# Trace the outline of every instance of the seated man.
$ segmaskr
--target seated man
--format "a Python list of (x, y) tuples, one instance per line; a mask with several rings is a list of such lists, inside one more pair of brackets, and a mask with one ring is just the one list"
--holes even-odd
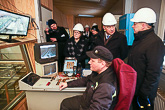
[(102, 46), (96, 46), (93, 51), (90, 51), (86, 52), (87, 56), (91, 57), (90, 58), (90, 61), (88, 62), (90, 65), (90, 69), (92, 70), (92, 74), (86, 77), (84, 77), (80, 79), (68, 82), (61, 83), (59, 87), (60, 87), (60, 91), (61, 90), (67, 87), (82, 87), (86, 86), (86, 89), (82, 96), (76, 96), (69, 98), (64, 99), (61, 104), (61, 110), (70, 110), (89, 109), (97, 110), (100, 109), (109, 110), (113, 105), (112, 103), (113, 99), (116, 95), (116, 86), (115, 86), (117, 82), (116, 75), (111, 67), (113, 56), (111, 52), (106, 48)]

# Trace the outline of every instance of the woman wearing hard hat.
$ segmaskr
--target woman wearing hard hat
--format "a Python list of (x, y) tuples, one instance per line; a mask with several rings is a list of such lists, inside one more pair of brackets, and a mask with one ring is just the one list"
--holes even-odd
[(88, 48), (88, 41), (84, 39), (86, 38), (83, 37), (83, 33), (84, 29), (82, 25), (83, 24), (77, 23), (74, 27), (73, 29), (74, 33), (73, 37), (72, 37), (69, 39), (68, 40), (65, 47), (64, 52), (65, 57), (74, 57), (76, 58), (78, 62), (77, 62), (78, 64), (81, 63), (81, 65), (84, 69), (85, 67), (85, 59), (87, 58), (86, 53), (86, 52)]
[(120, 33), (116, 30), (115, 24), (117, 24), (117, 22), (114, 16), (110, 13), (106, 13), (103, 18), (102, 22), (103, 24), (103, 29), (105, 30), (100, 31), (96, 40), (96, 45), (101, 45), (105, 47), (111, 51), (115, 59), (116, 58), (121, 58), (122, 60), (126, 58), (128, 53), (128, 48), (127, 43), (126, 36)]
[(137, 78), (136, 89), (132, 104), (133, 106), (133, 110), (137, 110), (141, 109), (146, 110), (154, 110), (154, 100), (156, 96), (161, 70), (165, 50), (164, 47), (162, 40), (155, 34), (153, 25), (156, 21), (156, 13), (150, 8), (141, 8), (136, 12), (134, 16), (131, 20), (134, 23), (132, 27), (134, 29), (135, 39), (133, 43), (131, 51), (129, 52), (128, 59), (128, 64), (132, 66), (137, 72)]

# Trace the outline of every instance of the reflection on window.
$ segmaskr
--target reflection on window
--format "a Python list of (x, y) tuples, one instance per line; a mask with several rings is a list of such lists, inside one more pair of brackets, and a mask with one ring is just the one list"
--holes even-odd
[(0, 50), (0, 103), (0, 109), (2, 109), (19, 94), (20, 90), (19, 92), (18, 80), (24, 76), (27, 72), (27, 70), (26, 68), (23, 60), (21, 51), (19, 46), (14, 46), (16, 47), (12, 47), (3, 49)]

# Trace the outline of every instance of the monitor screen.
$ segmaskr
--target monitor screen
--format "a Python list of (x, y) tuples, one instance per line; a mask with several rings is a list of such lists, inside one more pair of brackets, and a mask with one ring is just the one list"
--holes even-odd
[(29, 16), (22, 15), (15, 13), (3, 10), (0, 9), (0, 34), (7, 35), (13, 35), (26, 36), (27, 34), (29, 24), (30, 18)]
[(77, 68), (77, 59), (76, 61), (75, 57), (66, 57), (64, 61), (64, 66), (63, 71), (66, 72), (73, 72), (74, 67), (76, 66)]
[(23, 82), (29, 84), (31, 86), (33, 86), (40, 78), (40, 76), (34, 73), (31, 73), (23, 79), (22, 80)]
[(49, 75), (53, 74), (57, 72), (56, 63), (50, 63), (52, 64), (44, 65), (44, 75)]
[(57, 45), (53, 44), (51, 45), (44, 45), (40, 46), (41, 55), (41, 59), (51, 58), (52, 57), (56, 57), (56, 48), (55, 50), (56, 46)]
[(34, 47), (34, 51), (35, 59), (36, 62), (41, 64), (48, 63), (58, 60), (58, 43), (56, 42), (47, 42), (45, 43), (36, 43)]

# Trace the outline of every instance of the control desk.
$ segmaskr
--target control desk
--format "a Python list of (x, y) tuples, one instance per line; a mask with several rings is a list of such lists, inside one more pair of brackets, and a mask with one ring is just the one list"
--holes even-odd
[(20, 90), (22, 90), (26, 91), (26, 95), (28, 108), (30, 110), (47, 110), (45, 109), (52, 110), (58, 110), (60, 109), (60, 105), (63, 99), (77, 95), (83, 95), (81, 94), (85, 91), (86, 87), (80, 87), (66, 88), (60, 91), (59, 88), (59, 84), (62, 82), (66, 82), (77, 79), (76, 77), (59, 77), (58, 75), (54, 77), (42, 77), (34, 73), (30, 73), (26, 75), (26, 76), (19, 80), (19, 86)]

